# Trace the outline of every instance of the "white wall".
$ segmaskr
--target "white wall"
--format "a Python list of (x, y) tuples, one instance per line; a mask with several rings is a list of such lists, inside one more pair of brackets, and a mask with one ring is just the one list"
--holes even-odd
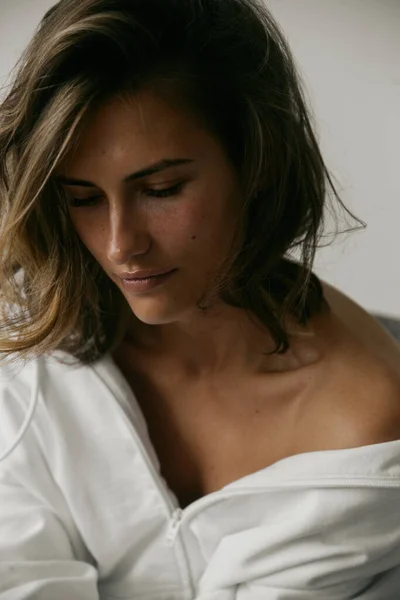
[[(400, 184), (397, 178), (400, 152), (400, 0), (265, 0), (286, 34), (302, 74), (316, 116), (321, 147), (327, 164), (340, 183), (339, 193), (349, 208), (368, 224), (367, 230), (341, 236), (328, 248), (320, 250), (316, 262), (316, 270), (319, 275), (343, 290), (370, 310), (400, 317)], [(0, 84), (2, 84), (45, 11), (53, 4), (53, 0), (0, 0)]]
[(342, 184), (341, 198), (368, 226), (366, 230), (338, 237), (333, 246), (319, 251), (316, 266), (317, 273), (343, 290), (371, 310), (400, 317), (400, 183), (398, 178), (400, 155), (400, 0), (265, 0), (284, 30), (301, 69), (317, 119), (322, 150), (328, 166)]

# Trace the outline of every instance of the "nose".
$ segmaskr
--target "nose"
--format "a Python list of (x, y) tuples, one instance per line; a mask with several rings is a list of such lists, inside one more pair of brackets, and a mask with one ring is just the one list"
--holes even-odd
[(150, 238), (144, 220), (139, 218), (137, 211), (134, 216), (133, 213), (120, 207), (110, 209), (109, 218), (107, 248), (106, 252), (108, 260), (117, 264), (125, 264), (129, 263), (132, 256), (144, 254), (148, 251), (150, 244)]

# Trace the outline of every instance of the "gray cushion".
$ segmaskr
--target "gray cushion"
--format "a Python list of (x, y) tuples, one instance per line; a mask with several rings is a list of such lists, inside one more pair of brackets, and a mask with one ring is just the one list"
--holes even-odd
[(382, 316), (380, 315), (374, 315), (377, 319), (393, 336), (396, 339), (400, 342), (400, 319), (391, 318)]

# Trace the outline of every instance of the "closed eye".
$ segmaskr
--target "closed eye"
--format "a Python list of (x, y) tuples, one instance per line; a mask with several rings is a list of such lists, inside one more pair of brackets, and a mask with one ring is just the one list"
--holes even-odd
[(158, 198), (161, 197), (166, 197), (174, 195), (180, 192), (183, 187), (184, 183), (185, 182), (181, 182), (177, 184), (176, 185), (169, 188), (157, 190), (153, 189), (150, 189), (146, 190), (145, 195)]
[[(162, 198), (174, 195), (179, 193), (183, 189), (184, 182), (181, 182), (171, 187), (157, 190), (155, 189), (148, 189), (143, 192), (145, 196), (158, 198)], [(70, 206), (75, 208), (92, 206), (103, 197), (98, 195), (87, 198), (82, 198), (84, 199), (74, 197), (70, 201)]]

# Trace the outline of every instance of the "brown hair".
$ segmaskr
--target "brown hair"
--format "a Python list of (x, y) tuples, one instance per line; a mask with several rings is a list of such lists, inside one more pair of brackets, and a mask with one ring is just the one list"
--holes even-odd
[[(204, 308), (218, 295), (228, 303), (246, 310), (268, 328), (276, 343), (276, 351), (285, 351), (290, 341), (284, 318), (289, 314), (305, 324), (324, 304), (321, 286), (311, 270), (322, 228), (328, 181), (340, 205), (353, 217), (340, 200), (319, 150), (298, 71), (282, 32), (265, 6), (252, 0), (61, 0), (48, 11), (20, 60), (12, 85), (0, 108), (0, 304), (2, 312), (0, 327), (0, 353), (25, 359), (59, 349), (88, 364), (118, 346), (131, 310), (117, 286), (108, 278), (76, 234), (69, 217), (65, 196), (53, 173), (77, 140), (85, 116), (109, 97), (150, 84), (175, 87), (219, 137), (239, 173), (243, 188), (243, 214), (231, 253), (214, 288), (198, 305)], [(300, 258), (288, 260), (294, 251)]]

